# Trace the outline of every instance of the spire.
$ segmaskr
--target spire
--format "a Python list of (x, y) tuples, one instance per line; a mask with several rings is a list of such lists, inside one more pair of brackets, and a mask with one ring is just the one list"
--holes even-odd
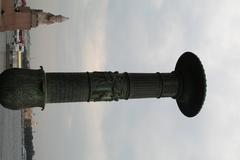
[(69, 19), (68, 17), (65, 17), (61, 15), (55, 15), (57, 16), (53, 15), (55, 16), (50, 16), (49, 19), (49, 21), (59, 23), (63, 22)]
[(2, 1), (1, 12), (1, 16), (0, 31), (2, 32), (7, 31), (11, 31), (19, 29), (24, 30), (29, 30), (32, 28), (37, 27), (42, 24), (47, 24), (60, 23), (68, 19), (68, 18), (61, 15), (54, 15), (50, 13), (44, 12), (43, 10), (39, 9), (31, 9), (30, 7), (26, 6), (22, 6), (15, 8), (14, 5), (13, 0), (0, 0)]
[[(34, 17), (37, 19), (35, 20), (37, 25), (35, 26), (38, 26), (40, 24), (47, 24), (60, 23), (69, 19), (68, 17), (65, 17), (61, 15), (55, 15), (51, 13), (47, 13), (42, 11), (43, 10), (34, 10), (36, 15), (38, 16)], [(31, 25), (34, 26), (36, 25)]]

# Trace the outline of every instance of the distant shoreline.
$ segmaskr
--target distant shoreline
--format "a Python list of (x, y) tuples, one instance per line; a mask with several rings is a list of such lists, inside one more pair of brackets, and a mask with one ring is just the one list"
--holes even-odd
[[(5, 45), (6, 49), (5, 54), (5, 67), (3, 67), (7, 69), (10, 68), (30, 68), (30, 36), (29, 31), (13, 31), (11, 32), (6, 32), (6, 41)], [(33, 115), (32, 110), (31, 108), (27, 109), (24, 109), (20, 111), (21, 115), (21, 144), (22, 142), (21, 149), (21, 155), (22, 159), (32, 159), (35, 153), (33, 143), (33, 135), (32, 131), (33, 123), (32, 119)], [(24, 41), (17, 41), (20, 39), (18, 34), (20, 33), (23, 37), (20, 38)], [(24, 47), (25, 48), (20, 48), (20, 47)], [(21, 43), (20, 45), (18, 44)]]

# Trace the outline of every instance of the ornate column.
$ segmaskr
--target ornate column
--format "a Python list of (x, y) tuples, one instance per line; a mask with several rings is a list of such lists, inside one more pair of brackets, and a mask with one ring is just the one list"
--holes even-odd
[(196, 115), (200, 110), (204, 102), (206, 89), (206, 83), (205, 74), (201, 63), (197, 56), (189, 52), (185, 52), (179, 59), (173, 72), (169, 73), (129, 73), (107, 72), (66, 73), (45, 73), (42, 69), (38, 70), (18, 69), (10, 69), (3, 72), (0, 77), (0, 101), (3, 106), (10, 109), (18, 109), (32, 107), (44, 107), (45, 103), (54, 103), (96, 101), (117, 101), (121, 99), (152, 98), (170, 97), (176, 99), (178, 105), (181, 111), (185, 116), (192, 117)]

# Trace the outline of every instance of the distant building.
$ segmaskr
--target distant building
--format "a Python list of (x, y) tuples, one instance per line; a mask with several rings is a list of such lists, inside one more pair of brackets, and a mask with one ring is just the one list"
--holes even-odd
[(17, 8), (14, 7), (14, 1), (12, 0), (1, 0), (2, 6), (1, 10), (0, 25), (0, 32), (14, 30), (20, 29), (25, 30), (30, 30), (30, 29), (42, 24), (47, 24), (60, 23), (68, 19), (68, 18), (65, 17), (61, 15), (54, 15), (50, 13), (43, 12), (43, 10), (32, 9), (29, 7), (22, 6)]
[(28, 119), (32, 120), (33, 116), (32, 113), (33, 115), (32, 109), (24, 109), (24, 119)]

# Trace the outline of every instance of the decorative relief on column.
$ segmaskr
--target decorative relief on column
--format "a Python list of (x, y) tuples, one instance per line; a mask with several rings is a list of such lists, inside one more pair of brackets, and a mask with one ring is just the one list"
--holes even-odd
[(120, 74), (117, 72), (94, 72), (89, 74), (90, 77), (91, 89), (90, 101), (110, 101), (114, 100), (116, 101), (121, 98), (122, 99), (126, 99), (128, 94), (127, 92), (128, 90), (128, 79), (126, 74)]

